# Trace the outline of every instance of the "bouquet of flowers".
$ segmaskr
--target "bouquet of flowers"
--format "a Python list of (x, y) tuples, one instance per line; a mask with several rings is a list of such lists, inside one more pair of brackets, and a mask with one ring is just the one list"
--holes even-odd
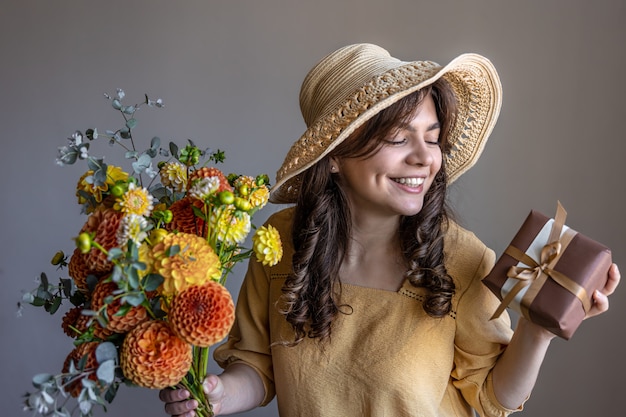
[[(143, 103), (124, 105), (125, 92), (119, 88), (116, 95), (104, 95), (125, 120), (122, 128), (101, 133), (96, 129), (74, 132), (67, 145), (59, 148), (58, 165), (69, 165), (81, 160), (87, 163), (89, 170), (78, 179), (76, 196), (86, 218), (84, 225), (74, 236), (76, 245), (70, 256), (59, 250), (54, 256), (51, 263), (68, 273), (56, 286), (41, 272), (38, 288), (23, 295), (23, 301), (55, 314), (64, 301), (71, 303), (62, 319), (62, 330), (75, 340), (59, 374), (37, 374), (32, 380), (36, 390), (25, 395), (25, 411), (58, 417), (91, 416), (95, 405), (105, 408), (114, 398), (121, 383), (151, 388), (185, 387), (198, 402), (198, 416), (214, 415), (201, 387), (207, 372), (209, 348), (227, 335), (234, 321), (234, 302), (224, 284), (234, 265), (253, 256), (266, 265), (275, 265), (283, 255), (279, 233), (272, 226), (255, 228), (251, 221), (253, 214), (267, 203), (269, 196), (269, 180), (267, 176), (226, 175), (213, 165), (224, 162), (225, 152), (199, 148), (190, 140), (183, 149), (172, 142), (167, 149), (162, 148), (158, 137), (153, 138), (145, 151), (136, 149), (134, 130), (137, 125), (136, 112), (145, 107), (163, 108), (162, 100), (152, 100), (146, 95)], [(127, 171), (88, 154), (90, 143), (101, 138), (123, 148), (132, 169)], [(252, 249), (242, 246), (253, 228)], [(77, 404), (70, 410), (67, 405), (73, 398)]]

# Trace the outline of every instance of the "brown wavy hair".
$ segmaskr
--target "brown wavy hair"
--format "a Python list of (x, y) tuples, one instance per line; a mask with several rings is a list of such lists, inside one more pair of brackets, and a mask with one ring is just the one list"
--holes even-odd
[[(410, 120), (422, 100), (430, 93), (434, 99), (437, 115), (441, 125), (440, 146), (444, 154), (450, 150), (449, 134), (456, 115), (456, 99), (446, 80), (440, 79), (431, 85), (407, 96), (380, 112), (359, 128), (327, 156), (303, 173), (302, 185), (296, 204), (291, 238), (294, 246), (293, 271), (283, 284), (280, 310), (295, 332), (293, 346), (307, 337), (324, 341), (330, 338), (333, 319), (341, 312), (347, 314), (351, 312), (350, 306), (337, 304), (340, 288), (339, 269), (348, 250), (351, 234), (351, 215), (347, 198), (340, 185), (330, 173), (330, 158), (366, 158), (378, 151), (401, 124)], [(440, 170), (424, 198), (424, 205), (420, 212), (413, 216), (402, 216), (398, 232), (403, 256), (408, 266), (406, 277), (412, 285), (429, 290), (423, 302), (423, 310), (432, 317), (442, 317), (450, 312), (455, 286), (445, 267), (443, 237), (450, 213), (446, 200), (447, 181), (444, 159)]]

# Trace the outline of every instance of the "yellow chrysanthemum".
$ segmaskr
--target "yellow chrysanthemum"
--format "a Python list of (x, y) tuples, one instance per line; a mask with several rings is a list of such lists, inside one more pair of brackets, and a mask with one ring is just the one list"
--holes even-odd
[(267, 186), (263, 185), (260, 186), (256, 184), (255, 178), (248, 176), (243, 175), (238, 177), (234, 184), (235, 188), (239, 189), (242, 185), (243, 186), (247, 187), (248, 193), (244, 198), (248, 200), (253, 208), (259, 209), (264, 207), (268, 203), (269, 199), (269, 190)]
[(252, 239), (253, 245), (253, 249), (256, 255), (257, 260), (264, 265), (274, 266), (281, 260), (283, 253), (282, 244), (278, 230), (269, 224), (266, 228), (265, 226), (259, 228), (254, 235)]
[(218, 240), (230, 245), (240, 244), (244, 242), (251, 229), (251, 223), (249, 213), (241, 212), (236, 213), (233, 206), (226, 206), (215, 208), (212, 213), (209, 220), (209, 227), (217, 236)]
[(130, 183), (127, 191), (117, 201), (117, 205), (122, 212), (129, 215), (134, 214), (140, 216), (149, 216), (154, 208), (153, 204), (154, 198), (146, 188), (139, 187), (134, 183)]
[(221, 275), (221, 266), (218, 256), (206, 240), (194, 234), (180, 233), (168, 235), (160, 242), (153, 246), (151, 253), (152, 263), (152, 271), (163, 276), (164, 280), (159, 291), (166, 297), (178, 294), (190, 285), (200, 285), (212, 280), (218, 280)]
[(249, 200), (254, 208), (262, 208), (268, 203), (269, 199), (269, 194), (270, 196), (269, 189), (263, 185), (255, 189), (250, 195)]
[(164, 186), (172, 188), (175, 192), (181, 192), (186, 189), (188, 180), (186, 167), (178, 161), (172, 161), (167, 163), (161, 168), (160, 173), (161, 181)]
[(175, 385), (186, 375), (190, 368), (192, 361), (192, 346), (177, 337), (166, 322), (158, 320), (150, 320), (142, 323), (126, 334), (120, 353), (120, 364), (125, 377), (137, 385), (148, 388), (159, 389)]
[(91, 170), (87, 171), (79, 180), (77, 186), (77, 195), (79, 204), (83, 204), (86, 203), (86, 199), (78, 191), (83, 191), (90, 195), (92, 195), (98, 203), (102, 202), (102, 194), (108, 190), (110, 186), (114, 185), (118, 181), (126, 181), (128, 178), (128, 174), (119, 167), (110, 165), (107, 165), (107, 175), (105, 184), (101, 186), (95, 186), (94, 184), (87, 182), (87, 178), (95, 173)]

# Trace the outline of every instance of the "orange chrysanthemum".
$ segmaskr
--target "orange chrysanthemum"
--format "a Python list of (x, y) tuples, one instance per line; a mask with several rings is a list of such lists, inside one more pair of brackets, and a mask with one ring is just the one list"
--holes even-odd
[[(152, 271), (159, 274), (165, 279), (160, 288), (161, 295), (171, 296), (179, 293), (189, 286), (203, 284), (211, 280), (218, 280), (221, 275), (221, 266), (219, 258), (207, 241), (201, 237), (186, 233), (170, 234), (152, 248)], [(173, 250), (177, 246), (177, 252)]]
[(91, 308), (95, 311), (99, 311), (106, 306), (106, 314), (108, 319), (106, 329), (116, 333), (125, 333), (148, 319), (148, 315), (146, 309), (142, 306), (132, 306), (124, 315), (117, 315), (121, 308), (122, 304), (119, 298), (114, 299), (108, 304), (105, 303), (106, 298), (111, 296), (114, 297), (114, 292), (118, 290), (118, 286), (115, 282), (107, 281), (100, 281), (96, 286), (92, 295)]
[(203, 202), (199, 200), (190, 197), (186, 197), (173, 203), (169, 208), (172, 213), (172, 221), (166, 225), (166, 229), (170, 231), (178, 231), (178, 232), (194, 234), (201, 236), (206, 236), (206, 221), (195, 215), (193, 208), (203, 209)]
[(89, 317), (82, 314), (83, 307), (74, 307), (66, 312), (62, 320), (62, 328), (65, 334), (72, 338), (76, 338), (86, 331), (88, 326)]
[(232, 191), (232, 188), (229, 183), (226, 177), (219, 169), (212, 167), (202, 167), (191, 173), (189, 177), (188, 186), (189, 187), (193, 185), (195, 181), (204, 178), (216, 177), (219, 181), (219, 186), (216, 192), (218, 193), (224, 191)]
[[(102, 210), (98, 210), (93, 213), (82, 228), (80, 232), (95, 232), (94, 240), (105, 249), (108, 250), (117, 246), (117, 233), (124, 214), (114, 209), (109, 208)], [(93, 272), (102, 274), (108, 272), (112, 269), (112, 264), (107, 258), (107, 254), (96, 248), (92, 248), (87, 254), (85, 258), (85, 262), (88, 269)]]
[(168, 318), (173, 329), (182, 339), (193, 345), (201, 347), (208, 347), (222, 340), (229, 332), (233, 324), (235, 315), (234, 304), (230, 293), (224, 286), (214, 281), (201, 285), (191, 286), (173, 298)]
[(162, 389), (166, 387), (175, 385), (188, 373), (192, 360), (192, 347), (176, 336), (166, 322), (158, 320), (149, 320), (136, 327), (127, 334), (121, 348), (120, 357), (121, 368), (126, 378), (136, 384), (147, 388)]
[[(72, 361), (76, 367), (82, 358), (86, 355), (87, 358), (82, 369), (85, 372), (89, 372), (88, 378), (94, 381), (97, 381), (96, 371), (98, 366), (95, 352), (99, 342), (88, 342), (79, 345), (72, 350), (65, 359), (62, 370), (63, 374), (69, 372)], [(80, 377), (75, 379), (65, 385), (63, 389), (73, 397), (78, 397), (82, 389), (82, 384), (81, 379), (84, 377)]]
[(93, 271), (88, 268), (86, 261), (86, 254), (81, 253), (80, 249), (76, 248), (71, 257), (68, 264), (68, 274), (73, 280), (78, 290), (87, 296), (89, 293), (89, 288), (87, 280), (89, 275), (94, 275), (97, 280), (111, 271), (107, 270), (100, 272)]

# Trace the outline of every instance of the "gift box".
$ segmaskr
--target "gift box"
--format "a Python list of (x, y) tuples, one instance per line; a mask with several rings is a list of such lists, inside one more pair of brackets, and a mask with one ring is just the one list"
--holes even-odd
[(535, 210), (531, 211), (510, 244), (482, 282), (502, 301), (499, 307), (494, 313), (492, 319), (498, 317), (508, 306), (526, 318), (566, 340), (570, 339), (591, 307), (593, 291), (604, 287), (612, 260), (610, 249), (565, 225), (566, 212), (559, 202), (555, 218), (550, 218)]

